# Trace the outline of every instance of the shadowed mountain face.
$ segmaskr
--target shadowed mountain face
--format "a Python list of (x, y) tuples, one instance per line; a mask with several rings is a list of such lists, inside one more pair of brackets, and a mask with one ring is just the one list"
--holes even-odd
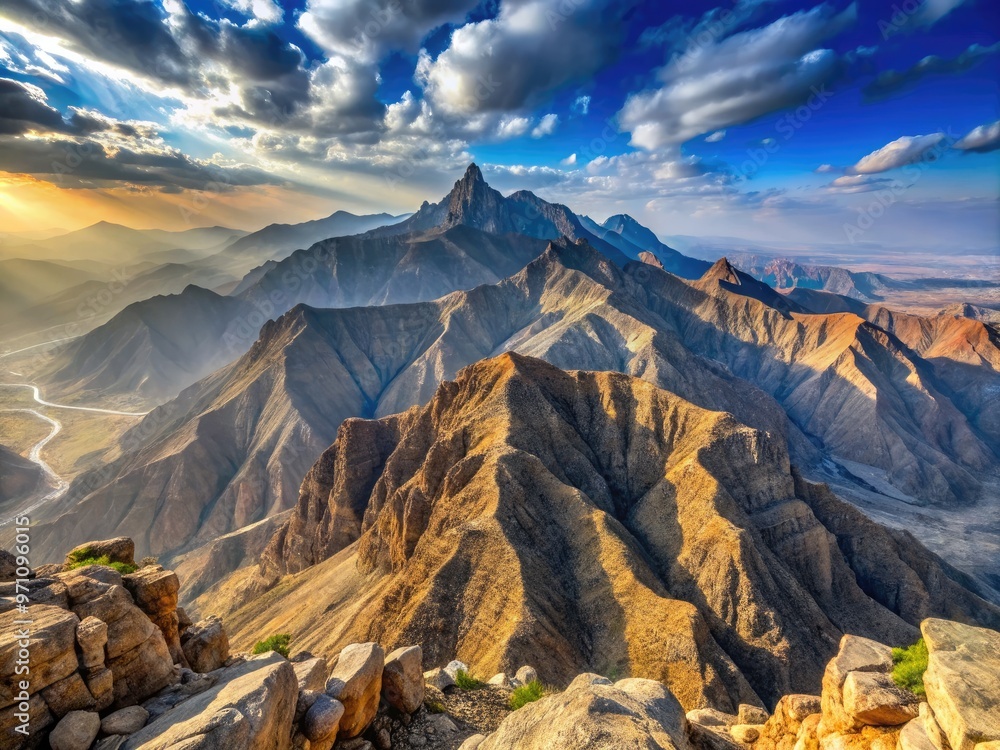
[(38, 465), (5, 446), (0, 445), (0, 506), (8, 518), (19, 508), (21, 503), (43, 488), (44, 474)]
[(588, 218), (581, 217), (585, 227), (595, 235), (616, 247), (631, 258), (640, 259), (641, 253), (651, 253), (657, 260), (661, 268), (683, 278), (692, 279), (698, 278), (708, 270), (711, 264), (705, 261), (691, 258), (662, 243), (653, 232), (628, 215), (619, 214), (610, 217), (599, 225)]
[[(349, 420), (305, 480), (296, 509), (268, 546), (259, 569), (240, 573), (204, 599), (213, 611), (250, 599), (252, 604), (227, 616), (240, 638), (281, 628), (295, 633), (300, 647), (331, 654), (350, 641), (421, 642), (427, 664), (462, 658), (479, 674), (490, 674), (529, 661), (557, 684), (586, 669), (664, 680), (686, 708), (708, 705), (728, 711), (759, 696), (771, 706), (782, 693), (812, 690), (844, 631), (902, 644), (916, 639), (916, 623), (933, 613), (997, 626), (1000, 611), (962, 587), (963, 579), (905, 534), (888, 532), (823, 488), (801, 480), (792, 470), (782, 437), (749, 427), (728, 414), (703, 409), (641, 380), (616, 373), (566, 372), (536, 359), (509, 353), (471, 366), (438, 388), (428, 405), (376, 421)], [(277, 593), (261, 593), (287, 573)]]
[[(259, 340), (242, 359), (195, 385), (156, 411), (122, 440), (123, 457), (102, 473), (80, 477), (69, 494), (77, 500), (65, 516), (36, 530), (38, 554), (56, 553), (72, 538), (114, 533), (134, 535), (140, 552), (170, 557), (293, 506), (301, 477), (333, 439), (344, 418), (386, 416), (429, 401), (438, 385), (471, 363), (512, 349), (564, 368), (625, 372), (669, 391), (700, 408), (731, 413), (741, 423), (776, 437), (805, 471), (818, 470), (825, 459), (850, 479), (846, 466), (864, 465), (919, 500), (945, 503), (970, 502), (996, 464), (997, 439), (984, 401), (971, 421), (952, 399), (957, 398), (928, 361), (893, 335), (853, 314), (814, 315), (722, 261), (697, 282), (686, 282), (643, 262), (617, 266), (585, 243), (561, 241), (508, 279), (420, 304), (326, 310), (300, 306), (263, 329)], [(221, 564), (187, 580), (194, 596), (227, 571)], [(996, 387), (996, 373), (982, 367), (984, 388)]]

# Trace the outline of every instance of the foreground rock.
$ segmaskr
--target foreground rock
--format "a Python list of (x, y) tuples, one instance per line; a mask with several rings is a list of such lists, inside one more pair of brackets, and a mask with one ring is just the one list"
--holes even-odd
[(422, 649), (418, 646), (396, 649), (386, 657), (382, 678), (382, 692), (386, 702), (403, 713), (414, 713), (423, 702), (425, 693), (422, 665)]
[(345, 711), (340, 723), (339, 736), (346, 739), (357, 737), (371, 723), (378, 709), (384, 664), (384, 650), (376, 643), (350, 644), (341, 651), (334, 669), (326, 685), (326, 691), (329, 696), (338, 700), (344, 705)]
[(928, 667), (924, 675), (927, 698), (937, 722), (945, 734), (953, 750), (972, 750), (977, 744), (1000, 741), (1000, 633), (989, 630), (938, 619), (929, 619), (922, 623), (921, 630), (929, 651)]
[(683, 750), (689, 747), (684, 713), (676, 698), (660, 683), (641, 679), (624, 679), (610, 686), (596, 683), (581, 684), (560, 694), (547, 697), (526, 706), (508, 716), (495, 732), (478, 745), (478, 750), (552, 750), (559, 748), (586, 748), (596, 750), (640, 747), (652, 749)]
[(289, 747), (293, 720), (298, 696), (297, 680), (291, 664), (278, 654), (271, 652), (224, 669), (218, 677), (217, 686), (188, 699), (160, 716), (125, 742), (121, 750), (149, 750), (174, 747), (180, 748), (260, 750)]

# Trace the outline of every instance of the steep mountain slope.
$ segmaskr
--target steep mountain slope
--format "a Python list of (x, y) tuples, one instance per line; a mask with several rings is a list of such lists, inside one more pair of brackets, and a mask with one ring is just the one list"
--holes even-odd
[[(723, 411), (785, 443), (796, 463), (815, 474), (825, 462), (848, 481), (861, 481), (847, 468), (862, 464), (924, 501), (971, 503), (997, 462), (991, 437), (969, 422), (941, 388), (931, 367), (892, 335), (852, 314), (812, 315), (722, 261), (700, 282), (686, 282), (645, 263), (631, 263), (623, 270), (584, 243), (552, 242), (541, 256), (509, 279), (420, 304), (326, 310), (298, 307), (262, 330), (260, 341), (237, 362), (192, 387), (156, 411), (123, 440), (123, 457), (106, 471), (81, 478), (70, 493), (79, 500), (68, 515), (35, 531), (38, 554), (64, 546), (69, 535), (121, 533), (135, 536), (141, 552), (175, 556), (293, 505), (298, 480), (333, 438), (340, 421), (352, 416), (375, 417), (399, 412), (430, 399), (439, 383), (475, 361), (513, 349), (565, 368), (620, 371), (641, 378), (705, 409)], [(191, 586), (194, 594), (213, 582), (210, 574)]]
[(384, 237), (410, 233), (421, 233), (435, 228), (446, 229), (459, 226), (471, 227), (488, 233), (504, 235), (514, 234), (549, 240), (567, 237), (573, 240), (585, 239), (617, 264), (624, 265), (635, 253), (624, 253), (615, 245), (600, 238), (587, 229), (583, 221), (565, 206), (544, 201), (528, 191), (517, 191), (506, 197), (487, 184), (478, 166), (474, 163), (469, 165), (463, 177), (457, 181), (449, 195), (437, 204), (424, 203), (415, 214), (403, 222), (371, 231), (367, 236)]
[(404, 216), (395, 216), (385, 213), (359, 216), (346, 211), (339, 210), (325, 218), (294, 224), (273, 224), (239, 238), (211, 259), (217, 263), (223, 259), (256, 264), (272, 260), (281, 260), (295, 250), (307, 248), (325, 239), (359, 234), (380, 226), (390, 225), (402, 220)]
[[(690, 285), (647, 267), (639, 291), (647, 305), (671, 323), (692, 351), (723, 363), (735, 375), (756, 384), (780, 401), (793, 422), (832, 455), (878, 469), (889, 483), (925, 502), (972, 502), (981, 490), (979, 473), (996, 474), (1000, 439), (990, 420), (978, 418), (985, 402), (966, 415), (952, 399), (952, 389), (922, 358), (891, 333), (853, 314), (810, 315), (765, 304), (774, 291), (744, 275), (742, 287), (718, 278), (719, 264), (701, 280)], [(986, 389), (1000, 385), (996, 371), (982, 368)]]
[(229, 362), (240, 353), (225, 345), (228, 340), (240, 341), (238, 325), (241, 320), (250, 318), (255, 308), (242, 300), (222, 296), (196, 286), (189, 286), (178, 295), (158, 296), (130, 305), (103, 326), (61, 347), (39, 375), (58, 392), (74, 393), (83, 390), (105, 392), (134, 393), (145, 399), (160, 400), (171, 397), (184, 388)]
[(706, 272), (711, 264), (705, 261), (686, 256), (661, 242), (652, 231), (638, 223), (634, 218), (625, 214), (618, 214), (610, 217), (599, 225), (585, 217), (581, 217), (585, 225), (593, 234), (614, 245), (632, 258), (638, 259), (641, 252), (650, 252), (659, 260), (662, 268), (683, 278), (696, 279)]
[[(551, 681), (567, 680), (580, 670), (613, 671), (665, 681), (687, 709), (708, 704), (729, 711), (757, 695), (772, 705), (783, 692), (812, 690), (843, 631), (900, 643), (915, 639), (917, 622), (931, 612), (997, 625), (1000, 611), (963, 588), (962, 579), (907, 535), (883, 530), (820, 486), (803, 482), (793, 473), (782, 438), (743, 425), (727, 413), (706, 411), (644, 381), (615, 373), (565, 372), (539, 360), (507, 353), (471, 366), (439, 387), (428, 405), (377, 421), (350, 420), (305, 480), (295, 513), (268, 546), (258, 573), (233, 580), (205, 604), (217, 609), (233, 594), (253, 601), (227, 620), (247, 632), (293, 632), (299, 647), (330, 654), (349, 641), (421, 642), (427, 664), (458, 656), (483, 675), (531, 660)], [(320, 558), (309, 564), (302, 553), (317, 543), (326, 545)], [(278, 592), (260, 595), (286, 573)]]

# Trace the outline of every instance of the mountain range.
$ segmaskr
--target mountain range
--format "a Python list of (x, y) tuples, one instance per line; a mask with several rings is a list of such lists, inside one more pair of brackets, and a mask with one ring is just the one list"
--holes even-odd
[[(483, 675), (530, 663), (557, 683), (586, 670), (657, 679), (687, 708), (774, 704), (782, 695), (814, 691), (845, 632), (900, 645), (912, 642), (928, 616), (1000, 628), (1000, 568), (952, 551), (972, 522), (985, 535), (1000, 473), (1000, 333), (987, 312), (922, 317), (858, 297), (859, 283), (874, 294), (878, 279), (830, 274), (778, 291), (754, 275), (814, 273), (778, 265), (747, 273), (723, 257), (712, 263), (685, 258), (627, 215), (598, 223), (522, 190), (504, 197), (471, 165), (447, 196), (396, 222), (274, 253), (237, 281), (211, 289), (195, 285), (135, 302), (89, 333), (57, 348), (35, 376), (50, 393), (138, 399), (155, 407), (121, 436), (109, 462), (76, 475), (66, 493), (33, 510), (32, 551), (37, 560), (55, 559), (82, 540), (124, 536), (178, 572), (181, 600), (191, 613), (220, 613), (237, 643), (252, 642), (263, 633), (293, 633), (298, 648), (331, 658), (349, 643), (421, 644), (428, 665), (458, 658)], [(319, 229), (276, 226), (264, 231), (270, 242), (300, 240)], [(1, 455), (25, 484), (31, 468)], [(936, 527), (932, 514), (970, 520)], [(368, 219), (338, 217), (356, 230)], [(56, 267), (48, 284), (69, 283)]]

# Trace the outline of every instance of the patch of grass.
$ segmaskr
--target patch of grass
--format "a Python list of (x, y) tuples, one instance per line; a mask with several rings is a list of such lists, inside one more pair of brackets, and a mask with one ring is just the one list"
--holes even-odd
[(485, 683), (473, 677), (467, 672), (464, 670), (458, 670), (455, 679), (456, 685), (462, 690), (477, 690), (484, 687)]
[(545, 691), (541, 681), (535, 680), (524, 685), (515, 688), (510, 697), (509, 705), (511, 709), (515, 711), (529, 703), (536, 701), (543, 697)]
[(425, 699), (425, 705), (429, 713), (436, 714), (445, 713), (446, 707), (444, 704), (432, 698)]
[(68, 568), (71, 570), (91, 565), (100, 565), (112, 568), (123, 575), (133, 573), (137, 570), (137, 566), (131, 564), (111, 561), (107, 555), (95, 556), (92, 550), (85, 548), (72, 553), (68, 562)]
[(892, 648), (892, 657), (894, 665), (892, 676), (896, 684), (920, 696), (926, 695), (923, 680), (923, 675), (927, 668), (929, 655), (926, 644), (922, 638), (914, 644), (906, 648)]
[(257, 642), (253, 648), (252, 653), (256, 655), (267, 653), (273, 651), (278, 653), (286, 658), (289, 656), (289, 647), (291, 640), (291, 634), (285, 633), (281, 633), (273, 635), (262, 641)]

